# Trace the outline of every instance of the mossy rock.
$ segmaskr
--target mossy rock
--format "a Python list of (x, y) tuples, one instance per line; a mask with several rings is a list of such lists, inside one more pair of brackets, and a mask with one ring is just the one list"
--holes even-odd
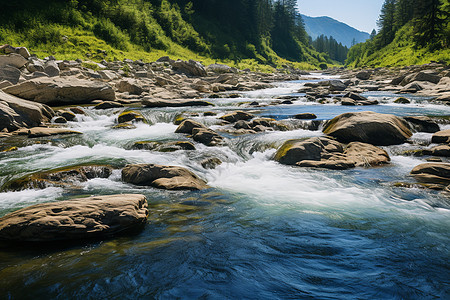
[(113, 168), (108, 165), (78, 165), (76, 166), (64, 167), (41, 172), (36, 172), (8, 182), (2, 186), (1, 191), (18, 191), (31, 188), (38, 189), (42, 189), (53, 186), (64, 187), (74, 187), (76, 182), (84, 182), (90, 179), (97, 178), (107, 178), (111, 175)]
[(178, 115), (173, 122), (174, 125), (180, 125), (185, 119), (186, 121), (186, 117), (183, 115)]
[(146, 122), (145, 119), (141, 113), (134, 111), (126, 111), (119, 114), (118, 119), (118, 123), (123, 123), (132, 121), (141, 122)]
[(17, 151), (18, 149), (18, 147), (17, 146), (14, 146), (7, 148), (0, 151), (0, 152), (4, 153), (8, 152)]

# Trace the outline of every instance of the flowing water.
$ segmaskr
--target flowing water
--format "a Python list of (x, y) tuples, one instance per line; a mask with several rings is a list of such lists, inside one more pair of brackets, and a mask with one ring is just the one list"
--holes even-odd
[[(137, 235), (75, 245), (57, 245), (8, 248), (0, 245), (0, 299), (78, 298), (83, 299), (327, 299), (426, 299), (450, 297), (450, 234), (450, 201), (438, 192), (414, 188), (410, 189), (394, 187), (391, 182), (414, 182), (408, 175), (413, 167), (424, 161), (419, 158), (398, 155), (404, 150), (412, 148), (409, 144), (384, 148), (391, 154), (392, 164), (385, 167), (339, 171), (304, 169), (281, 165), (272, 160), (275, 149), (288, 139), (323, 135), (320, 131), (304, 130), (300, 121), (289, 120), (290, 116), (303, 112), (316, 113), (319, 120), (326, 120), (344, 112), (369, 110), (400, 115), (450, 115), (450, 107), (429, 104), (426, 98), (409, 96), (411, 105), (395, 105), (396, 94), (374, 92), (365, 95), (380, 100), (381, 105), (365, 107), (346, 107), (333, 104), (321, 105), (309, 102), (296, 92), (306, 81), (278, 83), (276, 88), (246, 93), (239, 99), (214, 99), (216, 106), (212, 108), (140, 109), (150, 124), (138, 124), (135, 129), (112, 129), (120, 109), (100, 111), (85, 107), (86, 115), (77, 115), (78, 122), (70, 122), (68, 126), (84, 134), (80, 136), (35, 139), (15, 142), (24, 145), (15, 152), (0, 153), (0, 184), (33, 172), (80, 164), (110, 164), (118, 168), (108, 179), (91, 179), (72, 189), (54, 188), (0, 193), (0, 216), (35, 203), (64, 200), (77, 196), (125, 193), (141, 193), (147, 196), (150, 212), (147, 227)], [(226, 133), (227, 143), (221, 147), (208, 147), (196, 143), (197, 150), (165, 153), (129, 149), (134, 142), (148, 140), (158, 141), (189, 140), (185, 135), (174, 133), (176, 126), (171, 122), (181, 113), (198, 113), (194, 118), (217, 130), (216, 117), (203, 117), (203, 111), (215, 111), (220, 115), (244, 102), (270, 103), (275, 96), (296, 95), (301, 98), (293, 104), (247, 109), (257, 115), (274, 117), (288, 125), (292, 130), (283, 132), (278, 131), (235, 137)], [(205, 191), (187, 192), (172, 192), (122, 183), (120, 168), (128, 163), (152, 163), (187, 167), (206, 180), (212, 188)], [(199, 162), (208, 157), (217, 157), (224, 163), (213, 170), (205, 170)], [(430, 142), (431, 134), (416, 133), (412, 139), (421, 142)], [(441, 129), (450, 128), (442, 123)]]

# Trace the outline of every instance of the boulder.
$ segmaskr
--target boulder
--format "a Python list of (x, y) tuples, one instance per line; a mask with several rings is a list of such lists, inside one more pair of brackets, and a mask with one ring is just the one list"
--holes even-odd
[(201, 161), (200, 164), (201, 164), (203, 168), (208, 169), (214, 169), (218, 166), (222, 164), (222, 162), (219, 158), (213, 157), (211, 158), (207, 158)]
[(430, 82), (436, 84), (441, 80), (441, 77), (437, 75), (430, 72), (422, 71), (417, 73), (411, 74), (405, 77), (400, 84), (400, 85), (405, 86), (412, 82), (419, 81)]
[(325, 81), (319, 82), (319, 85), (322, 86), (326, 86), (328, 87), (330, 91), (344, 91), (347, 87), (342, 81), (338, 80), (329, 80)]
[(420, 182), (425, 183), (433, 184), (442, 185), (442, 189), (443, 188), (450, 184), (450, 163), (426, 163), (417, 166), (411, 171), (411, 175)]
[(60, 115), (66, 119), (66, 120), (70, 121), (74, 121), (76, 119), (76, 115), (72, 112), (71, 111), (63, 110), (64, 111), (60, 111), (59, 114)]
[(119, 108), (124, 107), (124, 105), (118, 102), (114, 101), (104, 101), (94, 106), (94, 109), (104, 109)]
[(0, 67), (0, 82), (4, 80), (5, 80), (13, 84), (17, 84), (21, 75), (21, 73), (19, 69), (15, 67), (11, 66), (7, 65), (9, 66)]
[(295, 165), (300, 162), (305, 160), (320, 161), (323, 154), (335, 153), (343, 153), (343, 148), (341, 144), (335, 140), (327, 137), (314, 137), (316, 138), (302, 139), (287, 140), (277, 151), (275, 155), (274, 159), (282, 164), (289, 165)]
[(371, 74), (367, 71), (363, 70), (364, 71), (361, 71), (356, 74), (356, 78), (360, 79), (361, 80), (368, 80), (370, 78)]
[(59, 124), (63, 124), (67, 123), (67, 119), (63, 118), (65, 117), (60, 116), (56, 116), (52, 121), (54, 123)]
[(399, 91), (402, 93), (415, 93), (420, 91), (424, 89), (424, 87), (420, 84), (417, 82), (412, 82), (408, 84), (405, 87)]
[(403, 97), (401, 97), (397, 98), (394, 102), (394, 103), (399, 104), (408, 104), (410, 103), (410, 99), (409, 101), (408, 99)]
[(404, 143), (412, 134), (408, 127), (408, 124), (403, 120), (393, 115), (383, 114), (368, 111), (364, 112), (344, 113), (327, 122), (323, 130), (324, 133), (336, 138), (340, 142), (346, 143), (358, 141), (375, 145), (392, 145)]
[(18, 191), (26, 189), (42, 189), (53, 186), (64, 187), (69, 187), (73, 186), (77, 183), (84, 182), (90, 179), (97, 178), (108, 178), (112, 173), (112, 167), (105, 165), (83, 165), (79, 166), (64, 167), (56, 169), (30, 174), (17, 179), (12, 180), (3, 185), (1, 191)]
[(138, 95), (142, 94), (144, 91), (144, 90), (141, 86), (137, 80), (131, 79), (123, 79), (115, 85), (115, 86), (119, 92), (127, 92), (131, 94)]
[(7, 44), (4, 45), (0, 46), (0, 50), (3, 50), (6, 54), (15, 53), (20, 55), (26, 59), (30, 58), (30, 54), (27, 48), (25, 47), (14, 47)]
[(179, 60), (171, 62), (171, 63), (173, 70), (188, 74), (194, 76), (202, 77), (207, 76), (207, 73), (205, 67), (199, 62), (192, 60), (186, 61)]
[(83, 133), (77, 131), (64, 128), (57, 128), (35, 127), (31, 127), (33, 128), (25, 129), (25, 128), (15, 131), (16, 134), (21, 135), (27, 135), (29, 139), (30, 138), (45, 137), (57, 135), (77, 134), (81, 134)]
[(146, 197), (144, 195), (122, 194), (118, 195), (99, 196), (33, 205), (19, 210), (0, 218), (0, 239), (21, 242), (51, 242), (67, 240), (80, 240), (94, 238), (106, 237), (133, 230), (146, 224), (148, 213)]
[(349, 98), (357, 101), (367, 101), (368, 99), (366, 97), (362, 96), (359, 94), (352, 92), (350, 92), (344, 95), (345, 98)]
[(198, 122), (194, 121), (190, 119), (183, 120), (176, 130), (175, 133), (181, 133), (192, 134), (194, 128), (201, 128), (208, 129), (206, 126)]
[(0, 90), (0, 131), (7, 130), (10, 132), (20, 128), (38, 126), (45, 122), (47, 122), (55, 115), (52, 109), (45, 105), (25, 100), (19, 98), (8, 94)]
[(145, 122), (145, 119), (141, 113), (134, 111), (126, 111), (119, 114), (118, 119), (118, 123), (124, 123), (132, 121), (137, 121)]
[(208, 188), (207, 183), (190, 171), (184, 168), (175, 166), (166, 166), (151, 164), (135, 164), (133, 165), (127, 165), (122, 171), (122, 179), (124, 182), (142, 186), (152, 186), (158, 188), (172, 190), (200, 190)]
[(235, 111), (237, 112), (230, 113), (223, 116), (218, 119), (224, 120), (228, 122), (233, 123), (242, 120), (246, 121), (251, 119), (255, 117), (255, 116), (249, 113), (242, 111)]
[(50, 77), (55, 77), (60, 75), (60, 69), (57, 64), (56, 61), (52, 60), (49, 60), (45, 65), (44, 69), (44, 73), (45, 73)]
[(436, 146), (430, 149), (431, 155), (436, 156), (446, 157), (450, 157), (450, 145), (438, 145), (440, 146)]
[(214, 146), (221, 145), (223, 142), (223, 137), (214, 131), (208, 128), (194, 128), (192, 131), (192, 136), (194, 140), (203, 144), (207, 146)]
[(13, 54), (4, 55), (0, 55), (0, 68), (4, 67), (8, 65), (18, 68), (21, 68), (29, 61), (20, 55), (15, 53), (11, 53)]
[(177, 107), (198, 106), (213, 106), (213, 104), (209, 102), (201, 100), (189, 99), (156, 99), (148, 97), (145, 97), (142, 102), (143, 105), (147, 107)]
[(446, 129), (448, 130), (444, 130), (434, 133), (434, 135), (432, 137), (432, 143), (450, 143), (450, 129)]
[(358, 167), (367, 167), (381, 165), (386, 164), (390, 162), (390, 157), (386, 151), (378, 147), (374, 146), (370, 144), (358, 142), (353, 142), (348, 144), (344, 151), (345, 160), (354, 163)]
[(104, 100), (115, 100), (115, 94), (113, 88), (109, 85), (105, 83), (66, 77), (67, 78), (46, 78), (42, 77), (23, 82), (13, 86), (7, 87), (4, 91), (15, 96), (41, 103), (55, 105), (62, 105), (85, 104), (97, 99)]
[(432, 133), (438, 132), (440, 129), (439, 125), (432, 120), (431, 118), (424, 116), (407, 116), (402, 118), (404, 119), (411, 124), (413, 128), (419, 132), (423, 132)]
[(227, 65), (219, 64), (212, 64), (207, 67), (207, 70), (216, 73), (236, 73), (237, 71), (236, 69), (231, 67)]

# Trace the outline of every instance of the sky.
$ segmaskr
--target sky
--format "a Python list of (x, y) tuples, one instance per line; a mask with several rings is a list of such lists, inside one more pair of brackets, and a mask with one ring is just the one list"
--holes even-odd
[(351, 26), (361, 31), (364, 31), (370, 33), (374, 29), (378, 30), (376, 23), (382, 6), (385, 0), (298, 0), (299, 12), (310, 17), (328, 16)]

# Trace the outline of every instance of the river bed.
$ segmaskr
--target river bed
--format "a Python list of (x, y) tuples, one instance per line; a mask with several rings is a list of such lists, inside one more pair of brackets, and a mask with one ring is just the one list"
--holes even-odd
[[(54, 188), (0, 193), (0, 216), (35, 203), (63, 200), (77, 196), (128, 193), (146, 194), (150, 211), (147, 227), (137, 235), (75, 245), (61, 245), (54, 247), (0, 248), (0, 295), (2, 299), (100, 298), (221, 299), (424, 299), (449, 297), (450, 283), (450, 200), (443, 195), (433, 190), (393, 187), (392, 182), (415, 182), (408, 175), (413, 167), (424, 162), (422, 158), (400, 155), (401, 151), (412, 148), (409, 144), (385, 147), (392, 159), (391, 165), (377, 168), (336, 171), (296, 168), (279, 164), (271, 159), (277, 148), (287, 139), (320, 136), (322, 132), (306, 130), (288, 118), (302, 112), (316, 113), (318, 120), (327, 120), (345, 112), (369, 110), (401, 116), (412, 115), (450, 116), (450, 107), (430, 104), (427, 98), (408, 96), (412, 104), (393, 104), (398, 95), (382, 92), (373, 92), (362, 94), (379, 101), (381, 105), (348, 107), (332, 104), (323, 105), (309, 102), (303, 98), (293, 104), (244, 109), (260, 116), (268, 116), (289, 124), (292, 130), (268, 132), (241, 136), (223, 135), (227, 137), (226, 146), (210, 147), (195, 143), (197, 150), (166, 153), (129, 149), (134, 142), (149, 140), (156, 141), (190, 140), (185, 135), (174, 133), (177, 126), (171, 122), (182, 112), (199, 113), (195, 119), (217, 130), (216, 116), (203, 117), (203, 112), (212, 111), (221, 114), (238, 109), (241, 102), (270, 103), (275, 96), (296, 95), (306, 81), (276, 83), (277, 88), (243, 93), (242, 98), (211, 99), (217, 106), (208, 108), (192, 108), (138, 109), (150, 123), (138, 123), (135, 129), (111, 129), (122, 109), (98, 111), (85, 107), (86, 116), (77, 115), (78, 122), (69, 122), (68, 126), (83, 133), (79, 136), (37, 139), (40, 143), (30, 142), (14, 152), (0, 153), (0, 184), (33, 172), (80, 164), (110, 164), (118, 168), (109, 178), (89, 180), (72, 189)], [(187, 167), (206, 180), (212, 188), (201, 192), (172, 192), (122, 183), (120, 170), (126, 163), (151, 163)], [(224, 163), (213, 170), (205, 170), (199, 162), (208, 157), (217, 157)], [(430, 142), (431, 134), (415, 133), (412, 139)], [(441, 129), (449, 129), (449, 125), (441, 125)]]

